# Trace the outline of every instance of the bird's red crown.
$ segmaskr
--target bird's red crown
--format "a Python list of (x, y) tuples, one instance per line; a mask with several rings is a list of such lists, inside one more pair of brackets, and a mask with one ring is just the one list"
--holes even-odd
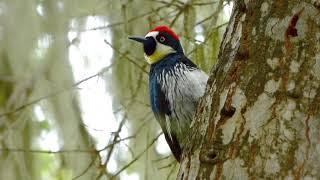
[(164, 32), (170, 35), (177, 40), (179, 40), (179, 36), (167, 26), (158, 26), (156, 27), (149, 32), (153, 31)]

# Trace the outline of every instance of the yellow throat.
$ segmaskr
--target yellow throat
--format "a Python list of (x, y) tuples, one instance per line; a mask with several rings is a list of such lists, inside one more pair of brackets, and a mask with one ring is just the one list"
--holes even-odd
[(169, 54), (176, 52), (174, 49), (168, 46), (166, 46), (162, 44), (157, 44), (156, 50), (155, 51), (152, 55), (148, 56), (149, 55), (144, 54), (145, 58), (149, 64), (153, 64), (161, 60), (166, 56)]

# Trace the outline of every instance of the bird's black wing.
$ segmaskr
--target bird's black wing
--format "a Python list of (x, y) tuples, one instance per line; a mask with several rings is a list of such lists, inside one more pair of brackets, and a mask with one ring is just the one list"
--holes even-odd
[(149, 85), (150, 85), (150, 96), (152, 109), (156, 118), (159, 123), (164, 134), (166, 140), (176, 160), (180, 162), (181, 155), (182, 151), (176, 135), (175, 132), (170, 129), (171, 128), (167, 126), (167, 121), (171, 121), (169, 117), (170, 117), (171, 113), (170, 111), (170, 107), (169, 103), (165, 97), (164, 91), (163, 93), (160, 85), (157, 81), (155, 76), (152, 75), (155, 75), (151, 73)]

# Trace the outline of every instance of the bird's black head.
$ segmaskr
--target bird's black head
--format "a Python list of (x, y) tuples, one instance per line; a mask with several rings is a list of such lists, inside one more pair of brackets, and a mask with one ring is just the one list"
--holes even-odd
[(179, 38), (171, 29), (166, 26), (158, 26), (152, 30), (144, 37), (132, 37), (128, 38), (144, 44), (143, 45), (146, 60), (151, 64), (152, 64), (161, 60), (166, 56), (169, 54), (174, 53), (183, 53), (183, 50), (179, 40)]

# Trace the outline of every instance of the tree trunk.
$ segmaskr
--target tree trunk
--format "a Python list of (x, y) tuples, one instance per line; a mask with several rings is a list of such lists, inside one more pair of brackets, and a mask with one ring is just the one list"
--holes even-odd
[(199, 105), (190, 135), (189, 147), (184, 153), (178, 179), (298, 179), (306, 178), (313, 179), (320, 179), (320, 38), (320, 0), (289, 1), (279, 0), (240, 0), (235, 2), (233, 13), (220, 48), (218, 63), (211, 73), (205, 95)]

